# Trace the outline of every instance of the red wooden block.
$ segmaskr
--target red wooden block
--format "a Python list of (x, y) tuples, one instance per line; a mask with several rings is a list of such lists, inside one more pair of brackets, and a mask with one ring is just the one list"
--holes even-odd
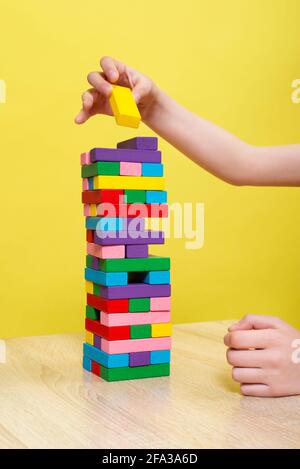
[(110, 300), (94, 295), (88, 293), (87, 296), (87, 303), (88, 305), (107, 313), (119, 313), (128, 312), (129, 310), (129, 303), (128, 299), (116, 299)]
[(141, 203), (123, 204), (117, 204), (113, 203), (110, 208), (106, 204), (102, 204), (97, 205), (97, 216), (104, 217), (109, 217), (132, 218), (138, 217), (149, 218), (157, 218), (168, 217), (168, 204), (145, 204)]
[(99, 335), (107, 340), (126, 340), (130, 339), (130, 326), (120, 326), (108, 327), (103, 325), (99, 322), (88, 318), (86, 318), (85, 322), (85, 326), (86, 330), (95, 334)]
[(82, 192), (82, 203), (89, 204), (96, 204), (107, 203), (118, 204), (122, 203), (123, 199), (124, 190), (101, 189), (103, 190), (90, 190)]
[(92, 360), (91, 363), (91, 369), (92, 373), (100, 377), (100, 368), (101, 368), (100, 364)]
[(90, 243), (93, 243), (94, 241), (94, 231), (92, 230), (86, 230), (86, 241)]

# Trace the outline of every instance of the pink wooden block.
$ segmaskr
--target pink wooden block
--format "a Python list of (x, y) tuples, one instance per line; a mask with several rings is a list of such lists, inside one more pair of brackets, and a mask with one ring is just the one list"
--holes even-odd
[(88, 204), (84, 204), (83, 211), (85, 217), (91, 216), (90, 215), (90, 208)]
[(150, 310), (153, 311), (170, 311), (171, 305), (171, 298), (169, 297), (154, 297), (150, 298)]
[(125, 258), (125, 245), (103, 246), (97, 245), (93, 243), (87, 243), (87, 254), (103, 259), (116, 258)]
[(84, 191), (89, 190), (88, 178), (83, 178), (82, 181), (82, 190)]
[(166, 311), (162, 312), (157, 312), (135, 313), (116, 313), (112, 314), (101, 312), (101, 324), (102, 324), (108, 327), (117, 326), (135, 325), (139, 325), (159, 323), (166, 323), (170, 322), (170, 311)]
[(142, 165), (141, 163), (121, 162), (120, 163), (120, 175), (129, 176), (141, 176), (142, 174)]
[(164, 337), (160, 338), (156, 338), (120, 340), (107, 340), (102, 338), (101, 343), (101, 350), (109, 354), (126, 353), (146, 351), (163, 350), (167, 350), (171, 349), (171, 337)]
[(86, 165), (91, 164), (90, 156), (90, 152), (85, 152), (81, 154), (81, 165)]

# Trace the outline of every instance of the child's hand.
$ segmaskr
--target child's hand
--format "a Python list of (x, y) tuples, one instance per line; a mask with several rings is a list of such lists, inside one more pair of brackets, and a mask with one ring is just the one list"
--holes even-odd
[(233, 367), (232, 373), (233, 379), (241, 384), (241, 394), (252, 396), (274, 397), (300, 394), (300, 332), (278, 318), (269, 316), (247, 315), (240, 321), (229, 328), (224, 340), (225, 345), (229, 347), (227, 351), (227, 360)]
[(113, 115), (108, 101), (112, 91), (111, 83), (131, 88), (136, 102), (139, 108), (142, 118), (149, 114), (155, 101), (158, 89), (152, 80), (137, 71), (118, 61), (110, 57), (103, 57), (100, 62), (102, 71), (95, 71), (88, 74), (87, 79), (92, 88), (83, 93), (82, 98), (82, 108), (75, 120), (76, 124), (81, 124), (85, 122), (92, 116), (96, 114), (102, 114)]

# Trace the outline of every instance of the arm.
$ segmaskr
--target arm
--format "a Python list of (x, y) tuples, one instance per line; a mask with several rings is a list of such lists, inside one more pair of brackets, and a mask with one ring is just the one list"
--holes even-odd
[(200, 166), (226, 182), (236, 185), (295, 186), (300, 186), (300, 145), (293, 145), (273, 147), (261, 147), (249, 145), (223, 129), (190, 112), (170, 98), (163, 92), (147, 77), (118, 61), (105, 56), (101, 61), (102, 72), (91, 72), (88, 76), (88, 81), (93, 87), (82, 95), (83, 107), (75, 121), (80, 124), (84, 122), (93, 115), (98, 113), (111, 114), (110, 107), (108, 101), (111, 91), (111, 83), (117, 83), (123, 86), (131, 87), (142, 116), (143, 122), (172, 145)]

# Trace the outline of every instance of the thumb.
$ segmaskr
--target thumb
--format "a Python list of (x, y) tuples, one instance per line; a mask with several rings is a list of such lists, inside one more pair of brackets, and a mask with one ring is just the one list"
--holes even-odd
[(142, 98), (145, 94), (146, 90), (142, 80), (138, 80), (133, 87), (132, 92), (132, 93), (137, 105), (141, 100)]
[(249, 314), (244, 316), (240, 321), (234, 324), (229, 327), (229, 332), (239, 330), (262, 329), (274, 329), (282, 325), (282, 321), (278, 318), (273, 316), (261, 315), (255, 315)]

